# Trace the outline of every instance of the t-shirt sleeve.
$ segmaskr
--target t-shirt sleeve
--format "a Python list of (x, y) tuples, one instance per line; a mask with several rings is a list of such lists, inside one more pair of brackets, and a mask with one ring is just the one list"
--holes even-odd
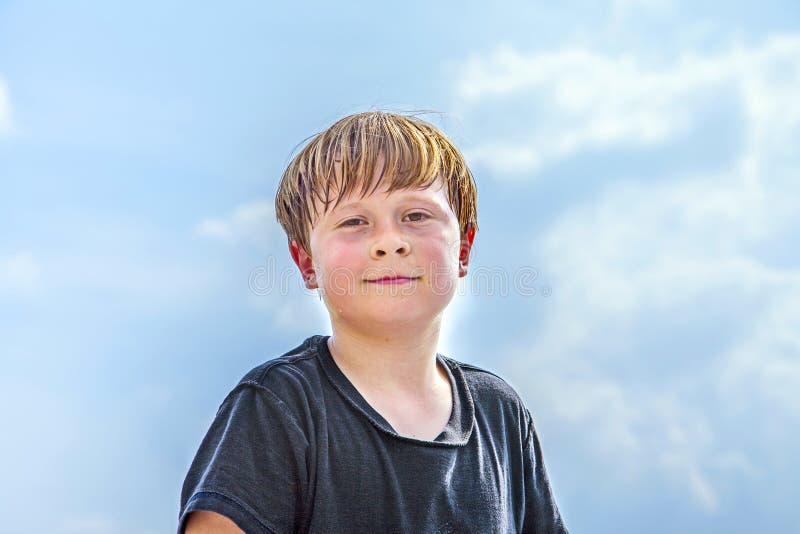
[(545, 534), (568, 534), (555, 501), (544, 463), (543, 456), (538, 436), (531, 415), (526, 412), (528, 423), (527, 436), (524, 447), (524, 465), (525, 511), (522, 531), (526, 533)]
[(308, 440), (288, 408), (271, 390), (255, 384), (243, 384), (234, 389), (221, 405), (191, 465), (183, 485), (179, 517), (178, 534), (183, 534), (187, 518), (190, 512), (203, 510), (216, 512), (229, 518), (247, 534), (278, 533), (295, 531), (295, 519), (302, 509), (307, 477), (306, 458)]

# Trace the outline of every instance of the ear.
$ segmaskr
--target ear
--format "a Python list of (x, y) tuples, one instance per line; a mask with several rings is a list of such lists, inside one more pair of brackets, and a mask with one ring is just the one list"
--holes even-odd
[(311, 256), (305, 251), (304, 247), (295, 240), (289, 240), (289, 249), (292, 259), (299, 269), (304, 281), (306, 288), (311, 289), (315, 289), (319, 287), (316, 278), (316, 274), (314, 270)]
[(471, 224), (467, 227), (467, 231), (462, 234), (459, 253), (459, 277), (464, 277), (467, 273), (467, 269), (476, 231), (475, 226)]

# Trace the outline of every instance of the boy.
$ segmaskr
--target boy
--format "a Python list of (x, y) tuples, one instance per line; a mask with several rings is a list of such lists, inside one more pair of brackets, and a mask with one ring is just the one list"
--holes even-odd
[(183, 486), (178, 532), (190, 533), (379, 532), (513, 532), (566, 533), (549, 484), (533, 419), (516, 392), (496, 375), (436, 353), (442, 313), (454, 295), (459, 277), (465, 276), (477, 226), (475, 182), (460, 153), (440, 130), (416, 118), (381, 112), (367, 112), (346, 117), (312, 139), (287, 167), (276, 195), (276, 214), (288, 237), (290, 253), (308, 288), (318, 290), (329, 312), (333, 336), (311, 336), (294, 349), (251, 370), (225, 398), (191, 466)]

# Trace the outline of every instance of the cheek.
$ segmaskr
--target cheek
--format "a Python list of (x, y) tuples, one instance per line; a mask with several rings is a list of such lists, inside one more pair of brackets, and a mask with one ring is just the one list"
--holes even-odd
[(354, 253), (353, 248), (346, 243), (342, 243), (341, 240), (333, 239), (326, 239), (317, 241), (314, 253), (315, 267), (322, 271), (327, 272), (335, 269), (340, 266), (352, 264)]
[(361, 279), (362, 269), (360, 255), (351, 247), (343, 246), (339, 243), (327, 242), (320, 247), (315, 265), (315, 270), (318, 276), (320, 284), (326, 292), (332, 295), (340, 295), (351, 294), (356, 290)]
[(458, 249), (460, 242), (455, 241), (449, 236), (443, 235), (440, 239), (432, 240), (422, 250), (427, 263), (426, 268), (428, 272), (428, 283), (431, 289), (435, 294), (445, 296), (450, 295), (455, 290), (458, 279)]
[(337, 271), (348, 270), (355, 271), (359, 266), (362, 260), (359, 254), (352, 248), (344, 247), (331, 246), (326, 253), (326, 267), (328, 271)]
[(460, 238), (452, 236), (450, 232), (443, 232), (422, 245), (425, 256), (440, 266), (444, 267), (454, 263), (458, 263), (460, 252)]

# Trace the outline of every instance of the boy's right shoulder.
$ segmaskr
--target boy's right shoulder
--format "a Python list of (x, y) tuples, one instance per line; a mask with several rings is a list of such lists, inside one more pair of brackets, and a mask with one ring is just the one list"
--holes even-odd
[(319, 344), (325, 342), (326, 336), (314, 335), (306, 339), (299, 345), (279, 356), (262, 363), (247, 372), (230, 392), (228, 398), (243, 389), (251, 388), (267, 390), (283, 401), (293, 399), (306, 398), (321, 386), (322, 372), (318, 360)]
[(245, 383), (266, 386), (279, 375), (291, 374), (296, 373), (297, 369), (316, 365), (319, 344), (324, 341), (325, 336), (316, 335), (307, 338), (299, 345), (279, 356), (266, 361), (247, 372), (240, 381), (240, 385)]

